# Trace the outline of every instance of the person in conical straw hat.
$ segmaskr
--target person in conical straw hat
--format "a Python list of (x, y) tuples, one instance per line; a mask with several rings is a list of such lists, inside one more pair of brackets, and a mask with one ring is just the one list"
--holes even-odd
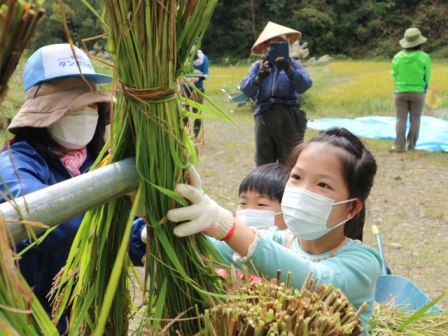
[(287, 40), (291, 44), (292, 44), (301, 38), (302, 35), (300, 31), (294, 30), (284, 26), (269, 21), (264, 29), (257, 39), (252, 48), (252, 53), (259, 55), (264, 55), (270, 47), (270, 42), (275, 41), (279, 42)]
[[(415, 150), (419, 134), (420, 122), (425, 100), (426, 92), (430, 82), (432, 62), (429, 55), (423, 51), (423, 46), (427, 41), (418, 28), (410, 28), (405, 31), (403, 38), (399, 40), (399, 44), (403, 49), (395, 55), (392, 61), (392, 75), (394, 78), (394, 99), (396, 111), (396, 139), (392, 151), (397, 152), (403, 152), (406, 150)], [(406, 136), (407, 121), (409, 117), (410, 123), (409, 131)]]
[[(255, 122), (255, 166), (275, 162), (286, 163), (292, 149), (303, 141), (307, 123), (306, 114), (300, 107), (300, 95), (312, 87), (312, 81), (307, 72), (299, 61), (292, 59), (289, 55), (290, 44), (295, 42), (303, 35), (298, 31), (269, 21), (266, 26), (252, 47), (252, 53), (265, 56), (264, 58), (253, 63), (250, 68), (248, 74), (240, 83), (241, 91), (248, 97), (256, 97), (257, 106), (254, 112)], [(276, 53), (277, 45), (282, 52)]]

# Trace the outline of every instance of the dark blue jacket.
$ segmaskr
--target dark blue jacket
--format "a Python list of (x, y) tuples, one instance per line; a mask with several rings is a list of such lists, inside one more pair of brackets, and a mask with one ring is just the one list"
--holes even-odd
[[(0, 153), (0, 190), (7, 196), (16, 198), (58, 183), (72, 177), (62, 163), (50, 166), (33, 147), (24, 141), (13, 144), (10, 153), (6, 151)], [(34, 287), (34, 292), (39, 299), (43, 300), (50, 290), (54, 277), (66, 263), (69, 252), (74, 239), (84, 215), (81, 215), (59, 225), (38, 245), (25, 252), (19, 262), (21, 271), (30, 286)], [(145, 245), (140, 238), (140, 234), (145, 224), (141, 218), (133, 223), (129, 249), (132, 262), (138, 266), (142, 265), (141, 260), (145, 252)], [(94, 162), (95, 158), (89, 155), (80, 170), (84, 173), (89, 169)], [(24, 240), (16, 245), (17, 253), (29, 246), (29, 240)], [(0, 195), (0, 204), (5, 201)], [(13, 158), (13, 165), (10, 159), (10, 154)], [(16, 173), (20, 175), (20, 181), (17, 177)]]
[(290, 77), (282, 70), (277, 70), (273, 64), (269, 60), (268, 56), (265, 61), (269, 61), (268, 65), (271, 70), (270, 75), (260, 84), (257, 83), (256, 78), (261, 65), (264, 60), (259, 60), (253, 63), (250, 68), (247, 76), (241, 81), (240, 88), (243, 93), (248, 97), (253, 97), (257, 96), (256, 101), (257, 107), (254, 113), (257, 115), (268, 110), (271, 104), (282, 104), (288, 106), (299, 106), (299, 94), (302, 94), (312, 86), (312, 81), (304, 68), (299, 61), (292, 60), (291, 65), (293, 72)]

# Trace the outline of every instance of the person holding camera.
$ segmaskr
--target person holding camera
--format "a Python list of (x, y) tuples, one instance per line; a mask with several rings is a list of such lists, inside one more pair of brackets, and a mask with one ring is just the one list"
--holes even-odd
[[(303, 141), (307, 123), (306, 114), (300, 108), (300, 95), (312, 87), (312, 81), (307, 72), (299, 61), (292, 59), (289, 55), (289, 45), (298, 40), (301, 36), (300, 32), (274, 23), (269, 21), (252, 48), (252, 53), (266, 56), (252, 64), (247, 75), (241, 82), (241, 91), (248, 97), (257, 96), (256, 100), (257, 106), (254, 113), (255, 123), (255, 165), (258, 166), (273, 162), (278, 162), (285, 164), (293, 148)], [(279, 47), (287, 52), (278, 52), (274, 45)]]

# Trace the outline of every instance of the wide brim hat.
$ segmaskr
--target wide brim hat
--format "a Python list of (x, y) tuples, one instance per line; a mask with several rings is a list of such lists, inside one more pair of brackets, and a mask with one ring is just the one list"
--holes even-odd
[(405, 49), (412, 48), (420, 45), (426, 42), (427, 40), (428, 39), (423, 36), (418, 28), (410, 28), (405, 31), (404, 36), (399, 42), (400, 46)]
[(254, 44), (251, 49), (252, 53), (260, 55), (265, 54), (266, 50), (265, 42), (275, 37), (279, 37), (280, 36), (285, 35), (290, 44), (295, 42), (300, 39), (302, 35), (300, 31), (294, 30), (284, 26), (277, 24), (273, 22), (269, 21), (260, 35)]
[(83, 51), (75, 46), (66, 43), (61, 44), (55, 44), (42, 47), (33, 53), (26, 63), (24, 71), (24, 91), (27, 91), (36, 84), (50, 80), (66, 77), (81, 77), (81, 75), (91, 80), (96, 84), (111, 82), (112, 77), (108, 75), (96, 73), (87, 54)]
[(64, 117), (88, 105), (95, 103), (99, 104), (99, 113), (104, 119), (106, 125), (110, 123), (110, 109), (113, 99), (109, 92), (97, 91), (95, 83), (90, 80), (86, 80), (79, 77), (66, 77), (37, 84), (29, 89), (25, 95), (25, 102), (8, 127), (8, 131), (14, 134), (19, 134), (22, 128), (26, 127), (45, 128)]

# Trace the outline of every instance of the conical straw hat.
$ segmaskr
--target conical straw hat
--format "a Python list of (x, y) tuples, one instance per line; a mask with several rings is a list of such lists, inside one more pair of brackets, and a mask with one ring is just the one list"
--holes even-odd
[(302, 36), (301, 32), (286, 27), (269, 21), (260, 35), (254, 44), (251, 49), (254, 54), (264, 54), (266, 50), (264, 43), (272, 38), (285, 34), (290, 44), (291, 44), (298, 40)]

